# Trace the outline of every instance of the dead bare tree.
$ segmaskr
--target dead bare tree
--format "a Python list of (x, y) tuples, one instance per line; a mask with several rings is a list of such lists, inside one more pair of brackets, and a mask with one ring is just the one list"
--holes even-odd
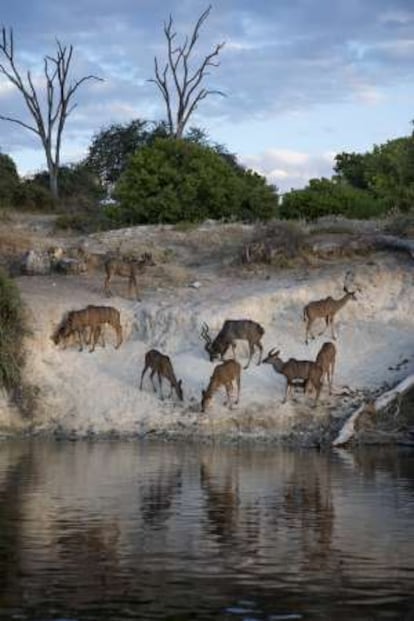
[(93, 75), (87, 75), (70, 83), (69, 76), (73, 52), (73, 46), (63, 46), (60, 41), (56, 40), (57, 49), (55, 56), (45, 56), (43, 67), (45, 81), (43, 99), (40, 94), (40, 88), (35, 88), (35, 83), (30, 70), (23, 76), (23, 71), (18, 68), (15, 59), (13, 30), (2, 27), (0, 46), (0, 55), (5, 59), (5, 63), (0, 63), (0, 71), (22, 94), (27, 108), (34, 122), (31, 124), (12, 116), (0, 115), (0, 120), (8, 121), (19, 125), (37, 135), (41, 141), (45, 154), (49, 175), (50, 189), (54, 198), (58, 198), (58, 177), (63, 131), (67, 118), (76, 106), (77, 103), (70, 105), (73, 96), (81, 84), (89, 80), (102, 80), (98, 77)]
[(201, 62), (195, 69), (190, 66), (198, 39), (200, 29), (212, 9), (210, 4), (207, 9), (201, 14), (196, 23), (190, 38), (186, 36), (183, 44), (175, 45), (176, 33), (173, 28), (173, 19), (170, 14), (168, 23), (164, 23), (164, 32), (167, 42), (167, 60), (163, 69), (161, 71), (157, 57), (154, 58), (154, 68), (155, 78), (149, 80), (157, 85), (164, 100), (166, 108), (169, 134), (177, 138), (182, 138), (185, 127), (200, 101), (213, 94), (225, 96), (223, 92), (206, 88), (202, 85), (204, 78), (209, 74), (208, 67), (216, 67), (220, 64), (216, 60), (225, 42), (217, 44), (213, 50)]

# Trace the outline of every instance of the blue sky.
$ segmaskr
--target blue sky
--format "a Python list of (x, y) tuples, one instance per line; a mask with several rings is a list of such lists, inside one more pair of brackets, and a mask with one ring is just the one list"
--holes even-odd
[[(197, 50), (201, 56), (210, 52), (216, 43), (225, 42), (218, 67), (211, 69), (205, 86), (225, 92), (227, 97), (212, 96), (201, 102), (191, 124), (205, 129), (212, 140), (223, 144), (244, 163), (264, 174), (283, 191), (304, 186), (311, 177), (332, 175), (333, 156), (340, 151), (365, 151), (386, 140), (409, 134), (414, 113), (414, 0), (231, 0), (216, 0), (201, 31)], [(62, 153), (64, 162), (76, 161), (83, 157), (94, 133), (113, 122), (125, 122), (133, 118), (156, 120), (165, 117), (163, 103), (156, 86), (148, 81), (153, 75), (154, 55), (163, 60), (166, 49), (162, 23), (172, 14), (178, 39), (189, 33), (208, 2), (193, 0), (14, 0), (3, 4), (0, 14), (1, 24), (14, 30), (16, 60), (20, 67), (29, 69), (41, 80), (44, 55), (54, 53), (55, 39), (74, 46), (73, 78), (92, 73), (104, 78), (104, 82), (88, 82), (78, 92), (76, 99), (78, 105), (67, 122)], [(32, 134), (13, 124), (0, 121), (0, 150), (13, 156), (22, 175), (45, 167), (42, 149)], [(0, 75), (0, 113), (29, 120), (20, 96)]]

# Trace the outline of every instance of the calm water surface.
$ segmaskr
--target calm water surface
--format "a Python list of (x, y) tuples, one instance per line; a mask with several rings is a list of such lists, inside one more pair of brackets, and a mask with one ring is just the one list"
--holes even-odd
[(314, 619), (351, 620), (414, 620), (414, 451), (370, 449), (353, 453), (342, 451), (324, 454), (312, 451), (184, 446), (180, 445), (127, 442), (76, 443), (33, 440), (0, 443), (0, 620), (87, 620), (162, 619), (172, 621), (213, 619), (235, 621)]

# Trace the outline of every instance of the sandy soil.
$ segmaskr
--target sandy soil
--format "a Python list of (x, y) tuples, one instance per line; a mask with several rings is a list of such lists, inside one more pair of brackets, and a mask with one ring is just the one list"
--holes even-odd
[[(53, 237), (48, 222), (31, 233), (31, 244), (36, 236), (40, 247), (59, 242), (63, 247), (76, 244), (98, 255), (120, 247), (123, 253), (152, 250), (158, 265), (147, 269), (140, 282), (140, 302), (127, 298), (127, 281), (118, 277), (113, 284), (113, 298), (103, 296), (103, 272), (101, 268), (79, 275), (19, 276), (17, 281), (28, 309), (32, 334), (27, 340), (28, 358), (25, 379), (38, 390), (37, 405), (31, 416), (23, 418), (3, 401), (0, 407), (0, 429), (4, 434), (24, 429), (74, 435), (109, 434), (132, 435), (162, 434), (168, 436), (248, 438), (270, 441), (300, 441), (304, 444), (322, 443), (332, 439), (346, 416), (368, 395), (376, 394), (414, 371), (413, 262), (403, 255), (381, 253), (333, 261), (323, 261), (316, 265), (287, 270), (276, 270), (270, 267), (246, 268), (238, 263), (238, 249), (248, 229), (239, 225), (208, 226), (183, 232), (170, 227), (145, 227), (79, 237)], [(217, 395), (207, 414), (200, 413), (201, 388), (206, 387), (214, 366), (208, 359), (200, 334), (201, 324), (206, 321), (214, 335), (226, 319), (250, 318), (261, 323), (265, 330), (263, 342), (265, 352), (274, 347), (280, 349), (282, 358), (313, 359), (329, 332), (305, 346), (304, 339), (303, 306), (310, 301), (330, 295), (341, 296), (345, 273), (350, 270), (360, 291), (357, 302), (349, 302), (337, 315), (337, 364), (333, 396), (324, 388), (319, 404), (315, 407), (312, 397), (297, 392), (287, 404), (282, 404), (285, 380), (268, 365), (253, 365), (243, 372), (240, 404), (231, 410), (223, 406), (223, 395)], [(114, 334), (106, 327), (107, 348), (98, 347), (94, 353), (56, 347), (49, 338), (67, 310), (83, 307), (88, 304), (109, 304), (120, 309), (125, 341), (119, 350), (114, 349)], [(145, 352), (154, 346), (171, 357), (177, 377), (183, 379), (184, 403), (173, 398), (162, 400), (153, 392), (148, 376), (141, 392), (138, 388)], [(239, 341), (236, 354), (242, 363), (246, 360), (247, 346)]]

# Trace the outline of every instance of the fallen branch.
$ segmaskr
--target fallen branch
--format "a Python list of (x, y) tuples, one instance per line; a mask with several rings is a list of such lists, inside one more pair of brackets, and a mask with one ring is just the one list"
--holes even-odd
[(337, 447), (345, 445), (355, 434), (356, 424), (360, 416), (364, 413), (368, 412), (371, 414), (375, 414), (380, 412), (386, 408), (394, 401), (411, 390), (414, 386), (414, 374), (410, 375), (391, 390), (384, 393), (377, 399), (373, 402), (365, 403), (361, 406), (350, 416), (341, 429), (337, 437), (333, 442), (333, 446)]

